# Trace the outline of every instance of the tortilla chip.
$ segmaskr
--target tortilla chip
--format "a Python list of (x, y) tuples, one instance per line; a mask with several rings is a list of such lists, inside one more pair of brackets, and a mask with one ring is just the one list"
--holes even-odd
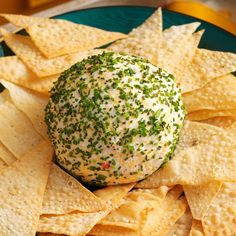
[(124, 198), (122, 205), (118, 208), (109, 213), (109, 214), (96, 225), (90, 233), (95, 234), (101, 233), (101, 225), (108, 226), (112, 226), (127, 229), (129, 229), (137, 233), (143, 228), (141, 224), (144, 222), (143, 215), (148, 214), (155, 208), (159, 206), (165, 197), (169, 189), (168, 187), (164, 186), (156, 189), (137, 189), (133, 190), (127, 194)]
[(40, 78), (33, 73), (18, 57), (14, 56), (9, 56), (5, 57), (0, 57), (0, 77), (5, 80), (36, 91), (43, 93), (48, 94), (52, 87), (54, 82), (56, 81), (59, 76), (59, 74), (46, 77), (40, 77)]
[(10, 165), (17, 160), (15, 156), (1, 143), (3, 142), (0, 142), (0, 158), (8, 165)]
[(77, 52), (80, 52), (96, 48), (109, 43), (118, 39), (125, 38), (126, 36), (125, 34), (117, 32), (111, 32), (89, 26), (74, 23), (66, 20), (35, 17), (31, 17), (22, 15), (6, 14), (1, 14), (2, 18), (3, 17), (12, 23), (18, 26), (25, 28), (28, 33), (35, 44), (44, 55), (49, 58), (60, 56), (66, 54)]
[[(177, 144), (173, 159), (171, 160), (164, 166), (146, 179), (138, 183), (135, 187), (144, 188), (151, 188), (158, 187), (162, 185), (188, 184), (189, 185), (201, 185), (202, 183), (216, 180), (221, 181), (223, 178), (223, 174), (220, 178), (214, 168), (214, 162), (215, 164), (215, 168), (222, 168), (220, 165), (221, 160), (219, 155), (222, 155), (222, 161), (225, 157), (225, 163), (223, 169), (227, 170), (227, 166), (232, 162), (234, 163), (233, 157), (233, 153), (235, 149), (235, 144), (234, 137), (228, 132), (223, 129), (210, 125), (197, 122), (185, 121), (185, 122), (180, 134), (179, 143)], [(189, 164), (189, 171), (193, 171), (192, 174), (188, 173), (188, 168), (187, 164)], [(223, 149), (218, 153), (216, 151), (222, 147)], [(198, 169), (197, 169), (197, 165), (204, 165)], [(206, 173), (208, 167), (211, 172)], [(190, 152), (192, 151), (197, 155), (195, 156)], [(230, 154), (227, 149), (232, 149)], [(214, 160), (211, 164), (210, 158)], [(202, 156), (199, 160), (197, 156)], [(203, 156), (207, 156), (205, 161)], [(189, 179), (187, 175), (192, 175)], [(205, 181), (202, 175), (205, 175)], [(183, 174), (179, 173), (183, 170)], [(225, 152), (227, 156), (224, 156)], [(199, 180), (197, 177), (199, 174)]]
[(191, 212), (189, 208), (187, 208), (185, 212), (182, 216), (174, 225), (169, 231), (166, 235), (167, 236), (189, 236), (189, 235), (191, 228), (192, 224), (192, 220), (193, 220)]
[(203, 236), (206, 234), (204, 234), (201, 221), (195, 220), (194, 219), (192, 225), (191, 230), (189, 236)]
[(236, 71), (236, 54), (234, 53), (214, 51), (209, 50), (205, 49), (197, 49), (194, 57), (181, 79), (180, 83), (180, 87), (183, 93), (189, 92), (200, 88), (204, 86), (208, 83), (214, 78), (223, 76), (235, 71)]
[(205, 235), (233, 235), (236, 231), (236, 183), (223, 183), (223, 184), (221, 188), (204, 217), (203, 216), (202, 223)]
[(89, 55), (93, 54), (94, 50), (62, 56), (50, 59), (44, 57), (28, 36), (24, 36), (10, 33), (6, 31), (1, 29), (1, 33), (3, 34), (4, 39), (7, 44), (22, 61), (39, 77), (54, 75), (62, 72), (70, 67), (81, 59), (81, 60)]
[(11, 78), (15, 80), (12, 82), (16, 82), (20, 80), (30, 80), (35, 78), (37, 76), (32, 72), (30, 71), (20, 59), (16, 56), (8, 56), (4, 57), (0, 57), (0, 77), (7, 80)]
[(197, 29), (200, 24), (201, 23), (195, 22), (193, 23), (185, 24), (177, 26), (173, 26), (163, 32), (163, 38), (161, 46), (158, 55), (158, 61), (157, 66), (162, 68), (169, 72), (170, 73), (174, 73), (174, 69), (178, 66), (184, 57), (183, 51), (187, 53), (188, 48), (191, 47), (190, 39), (195, 30)]
[[(187, 202), (184, 196), (179, 198), (180, 195), (178, 191), (178, 186), (176, 186), (169, 192), (164, 200), (160, 206), (158, 207), (159, 209), (154, 210), (152, 214), (148, 216), (149, 226), (143, 229), (144, 234), (142, 235), (149, 235), (149, 233), (154, 236), (157, 235), (166, 235), (168, 232), (173, 226), (178, 219), (183, 215), (186, 210), (187, 206)], [(152, 228), (154, 224), (154, 229), (150, 232), (149, 229), (151, 225)], [(177, 191), (178, 194), (176, 194), (176, 189)]]
[(128, 38), (117, 41), (107, 48), (116, 52), (120, 52), (128, 54), (135, 55), (143, 57), (147, 59), (152, 63), (157, 65), (157, 58), (162, 39), (162, 12), (160, 8), (152, 14), (142, 25), (137, 28), (132, 30), (128, 35)]
[(235, 77), (231, 74), (228, 74), (228, 75), (214, 79), (202, 88), (189, 93), (184, 94), (183, 97), (184, 103), (186, 107), (186, 109), (188, 113), (199, 110), (229, 110), (236, 109), (236, 95), (235, 91), (236, 89), (236, 81)]
[(230, 117), (227, 116), (223, 117), (218, 117), (208, 118), (210, 119), (200, 121), (200, 122), (205, 123), (219, 127), (223, 128), (227, 128), (231, 126), (236, 120), (236, 117)]
[(68, 214), (62, 215), (42, 215), (40, 218), (40, 222), (38, 230), (40, 232), (48, 232), (61, 234), (76, 235), (84, 235), (90, 231), (94, 225), (100, 221), (104, 217), (112, 210), (117, 207), (122, 203), (123, 198), (127, 193), (135, 184), (128, 184), (126, 185), (121, 185), (104, 188), (100, 190), (95, 191), (94, 194), (99, 197), (105, 202), (108, 209), (93, 213), (88, 213), (76, 212)]
[(176, 79), (177, 84), (178, 83), (180, 82), (185, 70), (192, 60), (193, 57), (198, 46), (202, 36), (204, 32), (204, 30), (200, 30), (202, 31), (199, 31), (190, 36), (189, 40), (186, 43), (185, 41), (185, 45), (179, 50), (181, 50), (180, 54), (184, 54), (182, 58), (173, 70), (173, 73)]
[(69, 213), (74, 211), (87, 212), (95, 212), (103, 210), (105, 206), (102, 201), (91, 192), (84, 187), (74, 178), (68, 174), (59, 167), (53, 163), (50, 173), (46, 189), (44, 196), (43, 207), (41, 214), (64, 214)]
[(46, 139), (48, 138), (46, 125), (44, 121), (44, 110), (46, 106), (48, 101), (48, 97), (24, 88), (18, 86), (14, 84), (0, 79), (0, 81), (9, 92), (12, 99), (16, 107), (24, 113), (31, 121), (36, 131), (40, 134)]
[(28, 26), (26, 30), (35, 44), (44, 55), (49, 58), (61, 56), (61, 55), (84, 51), (96, 48), (102, 46), (119, 39), (127, 37), (126, 35), (121, 33), (115, 32), (111, 32), (96, 28), (84, 25), (72, 23), (72, 22), (64, 20), (52, 19), (46, 19), (46, 21), (40, 21), (39, 23)]
[(179, 141), (176, 146), (175, 154), (177, 154), (182, 151), (188, 148), (201, 144), (209, 144), (210, 141), (213, 136), (218, 136), (222, 135), (224, 136), (228, 134), (222, 129), (215, 126), (198, 122), (194, 122), (185, 120), (184, 123), (183, 127), (180, 132)]
[(36, 132), (31, 122), (24, 113), (17, 109), (14, 104), (10, 101), (6, 101), (6, 102), (0, 105), (0, 140), (7, 149), (18, 159), (22, 157), (26, 153), (42, 141), (42, 137)]
[(198, 186), (189, 186), (187, 185), (183, 186), (185, 195), (187, 199), (190, 208), (194, 219), (201, 220), (203, 216), (204, 216), (217, 194), (220, 190), (222, 183), (220, 182), (211, 182), (206, 184)]
[(15, 34), (8, 33), (4, 33), (3, 37), (8, 46), (12, 49), (17, 56), (39, 77), (53, 75), (61, 72), (69, 68), (73, 63), (69, 63), (69, 56), (63, 56), (52, 59), (48, 59), (42, 55), (38, 49), (36, 47), (28, 36), (24, 36)]
[(163, 185), (171, 186), (176, 184), (189, 185), (201, 185), (209, 182), (220, 181), (236, 181), (236, 174), (235, 170), (236, 166), (236, 161), (235, 157), (236, 153), (236, 144), (235, 140), (231, 138), (227, 133), (226, 135), (214, 136), (210, 139), (209, 144), (202, 144), (191, 147), (179, 152), (165, 165), (160, 169), (146, 179), (137, 184), (137, 187), (142, 188), (154, 188)]
[(0, 203), (0, 230), (2, 235), (35, 235), (38, 223), (45, 189), (50, 168), (53, 151), (49, 143), (47, 142), (43, 142), (29, 152), (18, 161), (14, 162), (13, 165), (5, 169), (0, 176), (0, 196), (1, 194)]
[(231, 116), (235, 116), (236, 118), (236, 109), (232, 110), (201, 110), (189, 113), (187, 116), (187, 118), (188, 120), (199, 121), (208, 119), (214, 117), (220, 117)]
[(34, 17), (22, 15), (12, 14), (0, 14), (1, 17), (3, 17), (11, 23), (17, 26), (24, 28), (28, 27), (29, 25), (39, 23), (41, 21), (45, 21), (46, 19), (47, 18)]

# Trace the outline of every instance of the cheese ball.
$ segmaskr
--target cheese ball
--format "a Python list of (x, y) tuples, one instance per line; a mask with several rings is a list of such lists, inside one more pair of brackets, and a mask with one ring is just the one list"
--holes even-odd
[(150, 63), (146, 60), (138, 57), (110, 52), (105, 52), (99, 55), (92, 56), (74, 65), (60, 76), (51, 91), (51, 96), (45, 110), (45, 120), (50, 138), (55, 150), (57, 162), (70, 173), (83, 182), (91, 185), (102, 186), (128, 183), (142, 180), (157, 170), (161, 165), (169, 160), (175, 148), (183, 122), (185, 113), (180, 91), (177, 86), (172, 75)]

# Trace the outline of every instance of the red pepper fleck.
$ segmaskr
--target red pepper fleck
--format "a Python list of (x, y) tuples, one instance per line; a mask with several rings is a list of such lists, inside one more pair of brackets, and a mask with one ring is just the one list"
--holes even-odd
[(107, 161), (106, 163), (103, 163), (102, 166), (103, 169), (107, 169), (111, 166), (110, 165)]

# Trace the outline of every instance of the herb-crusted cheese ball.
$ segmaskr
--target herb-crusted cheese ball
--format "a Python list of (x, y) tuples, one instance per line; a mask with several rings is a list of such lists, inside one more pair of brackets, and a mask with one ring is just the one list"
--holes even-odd
[(51, 97), (47, 106), (45, 120), (47, 124), (50, 138), (54, 146), (58, 163), (79, 179), (89, 184), (102, 185), (112, 185), (133, 182), (143, 179), (158, 169), (162, 164), (168, 160), (174, 151), (185, 114), (180, 92), (174, 81), (173, 76), (143, 59), (137, 57), (106, 52), (102, 54), (90, 57), (76, 64), (62, 74), (51, 91)]

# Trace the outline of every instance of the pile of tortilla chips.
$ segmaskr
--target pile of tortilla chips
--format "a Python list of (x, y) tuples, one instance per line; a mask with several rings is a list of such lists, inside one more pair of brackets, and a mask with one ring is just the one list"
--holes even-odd
[[(155, 236), (236, 235), (236, 78), (230, 73), (236, 71), (236, 54), (197, 48), (204, 31), (196, 31), (200, 24), (196, 22), (178, 26), (174, 26), (162, 31), (162, 14), (160, 8), (143, 24), (126, 35), (119, 33), (108, 32), (98, 29), (65, 21), (5, 14), (0, 15), (12, 23), (25, 29), (29, 36), (14, 34), (1, 29), (2, 36), (8, 46), (16, 56), (0, 57), (0, 82), (6, 88), (0, 95), (0, 232), (2, 236), (14, 235), (25, 236), (37, 234), (41, 236), (54, 235), (96, 235), (101, 236), (150, 235)], [(44, 108), (47, 103), (51, 88), (61, 72), (90, 55), (101, 53), (104, 50), (96, 48), (116, 40), (107, 50), (132, 54), (147, 58), (154, 64), (174, 74), (177, 82), (182, 90), (187, 116), (180, 135), (180, 139), (172, 159), (160, 169), (144, 180), (137, 183), (107, 187), (91, 192), (53, 162), (53, 151), (49, 142), (44, 121)]]

